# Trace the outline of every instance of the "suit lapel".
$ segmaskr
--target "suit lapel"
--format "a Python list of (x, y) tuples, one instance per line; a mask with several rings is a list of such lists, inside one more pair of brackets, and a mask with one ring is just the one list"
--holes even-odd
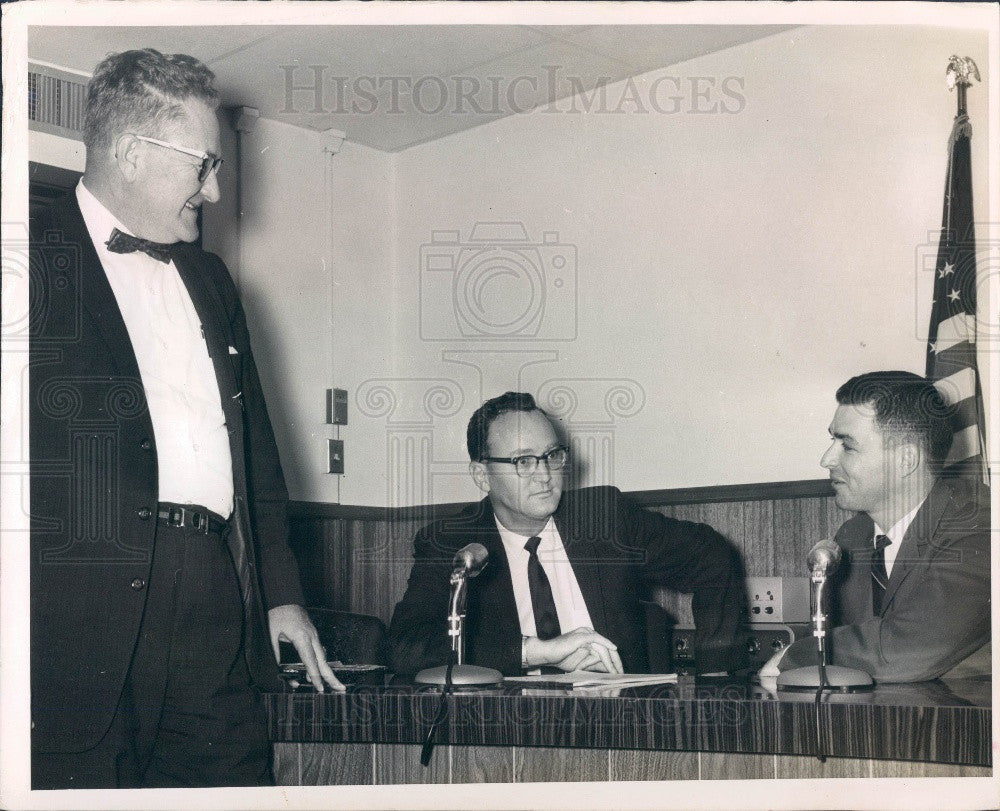
[(214, 368), (229, 439), (232, 461), (234, 500), (231, 530), (226, 537), (240, 578), (245, 610), (258, 613), (260, 618), (266, 617), (259, 588), (251, 571), (256, 564), (256, 550), (253, 542), (246, 483), (243, 402), (241, 384), (236, 375), (229, 351), (234, 342), (222, 302), (211, 283), (207, 271), (186, 246), (176, 246), (172, 254), (172, 258), (191, 299), (202, 326), (207, 347)]
[(947, 485), (938, 481), (914, 517), (903, 538), (890, 575), (883, 601), (883, 614), (903, 582), (918, 566), (921, 560), (925, 558), (928, 544), (935, 533), (937, 526), (950, 499), (951, 492)]
[(599, 557), (592, 541), (582, 537), (576, 530), (576, 522), (569, 519), (574, 515), (580, 516), (581, 511), (574, 511), (566, 506), (568, 502), (573, 500), (573, 495), (566, 492), (554, 516), (555, 522), (594, 629), (601, 633), (607, 633), (610, 627), (608, 618), (602, 579), (599, 575), (598, 567), (595, 563)]
[(231, 398), (240, 391), (229, 354), (232, 338), (228, 323), (224, 317), (223, 307), (214, 290), (209, 287), (206, 271), (196, 265), (186, 249), (174, 249), (172, 257), (201, 322), (208, 350), (213, 363), (223, 399)]
[(53, 205), (53, 219), (61, 226), (64, 242), (79, 247), (79, 276), (76, 284), (80, 303), (92, 319), (108, 349), (110, 359), (121, 376), (141, 381), (140, 373), (129, 335), (118, 304), (80, 210), (75, 194), (71, 194)]
[(475, 540), (482, 543), (486, 547), (489, 554), (489, 564), (480, 575), (478, 579), (484, 605), (496, 606), (497, 611), (496, 624), (492, 627), (509, 631), (513, 635), (520, 636), (519, 620), (509, 563), (504, 546), (497, 529), (490, 502), (487, 498), (481, 504), (479, 525)]
[(206, 271), (197, 265), (185, 248), (181, 247), (173, 251), (173, 260), (180, 276), (189, 294), (202, 326), (206, 343), (216, 376), (222, 407), (228, 429), (234, 466), (234, 482), (237, 496), (245, 491), (245, 483), (242, 478), (244, 465), (234, 463), (244, 457), (243, 403), (241, 386), (235, 372), (230, 354), (233, 338), (222, 304), (214, 290), (210, 285)]

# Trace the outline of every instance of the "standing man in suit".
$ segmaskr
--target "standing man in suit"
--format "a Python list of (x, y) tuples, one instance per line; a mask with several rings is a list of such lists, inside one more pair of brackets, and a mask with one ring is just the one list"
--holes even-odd
[(294, 642), (316, 686), (343, 689), (329, 668), (315, 629), (304, 611), (296, 563), (287, 544), (286, 490), (237, 292), (221, 259), (197, 247), (199, 207), (219, 199), (220, 136), (213, 74), (197, 59), (147, 49), (112, 55), (98, 65), (88, 86), (84, 134), (87, 150), (85, 173), (75, 190), (32, 224), (31, 355), (30, 371), (32, 784), (38, 788), (253, 785), (271, 783), (270, 754), (260, 690), (281, 686), (275, 660), (279, 640)]
[[(949, 674), (978, 675), (990, 673), (990, 522), (988, 492), (973, 483), (944, 481), (939, 477), (953, 438), (945, 403), (930, 380), (904, 371), (872, 372), (852, 378), (836, 391), (838, 406), (829, 429), (833, 441), (820, 462), (829, 471), (838, 507), (859, 512), (842, 526), (835, 537), (845, 556), (832, 578), (832, 630), (827, 637), (830, 663), (868, 672), (876, 681), (909, 682), (928, 680)], [(765, 665), (761, 677), (775, 676), (782, 670), (816, 663), (816, 646), (811, 637), (791, 645)]]
[(469, 586), (465, 627), (466, 661), (512, 675), (545, 666), (566, 670), (589, 669), (616, 673), (649, 671), (641, 600), (647, 586), (658, 583), (693, 595), (693, 611), (697, 629), (695, 653), (699, 672), (716, 674), (745, 667), (745, 653), (737, 640), (745, 599), (738, 556), (721, 535), (705, 525), (679, 521), (637, 507), (614, 487), (598, 487), (563, 493), (568, 454), (548, 417), (529, 394), (509, 392), (484, 403), (471, 418), (467, 432), (471, 476), (487, 497), (454, 517), (436, 522), (418, 532), (408, 587), (392, 618), (390, 632), (394, 668), (402, 674), (449, 662), (451, 651), (446, 621), (452, 559), (457, 550), (474, 541), (483, 544), (489, 552), (489, 565)]

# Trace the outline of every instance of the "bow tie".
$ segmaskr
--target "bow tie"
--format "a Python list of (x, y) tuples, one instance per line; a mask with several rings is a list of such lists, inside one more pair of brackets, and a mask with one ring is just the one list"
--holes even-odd
[(105, 243), (109, 251), (116, 253), (123, 254), (141, 251), (156, 260), (165, 263), (170, 263), (172, 244), (159, 243), (136, 237), (114, 228), (108, 241)]

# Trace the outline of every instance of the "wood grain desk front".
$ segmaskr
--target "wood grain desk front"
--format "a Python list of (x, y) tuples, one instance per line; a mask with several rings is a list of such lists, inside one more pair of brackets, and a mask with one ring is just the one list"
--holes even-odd
[(990, 682), (978, 680), (880, 686), (868, 693), (828, 694), (817, 704), (814, 694), (771, 694), (755, 684), (702, 685), (682, 678), (680, 683), (609, 691), (526, 689), (511, 686), (449, 695), (447, 718), (437, 731), (435, 752), (428, 769), (419, 765), (420, 747), (438, 711), (440, 694), (433, 689), (406, 685), (350, 687), (347, 693), (291, 693), (266, 695), (270, 734), (275, 746), (275, 772), (280, 784), (373, 784), (549, 781), (554, 780), (638, 780), (844, 776), (987, 776), (992, 774)]

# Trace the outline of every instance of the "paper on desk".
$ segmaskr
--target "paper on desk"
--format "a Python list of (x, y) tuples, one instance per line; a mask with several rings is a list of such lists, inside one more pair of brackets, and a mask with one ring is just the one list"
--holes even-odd
[(503, 678), (505, 682), (529, 684), (559, 684), (568, 687), (629, 687), (677, 682), (677, 674), (617, 674), (587, 671), (573, 671), (557, 674), (512, 676)]

